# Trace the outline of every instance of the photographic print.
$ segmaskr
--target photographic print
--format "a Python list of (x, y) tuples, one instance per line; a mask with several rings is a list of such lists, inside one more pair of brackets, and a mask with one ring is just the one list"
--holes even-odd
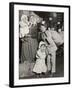
[(70, 6), (53, 5), (37, 4), (18, 3), (10, 3), (10, 87), (19, 86), (35, 86), (44, 85), (63, 84), (69, 84), (70, 82), (70, 50), (69, 52), (70, 44)]

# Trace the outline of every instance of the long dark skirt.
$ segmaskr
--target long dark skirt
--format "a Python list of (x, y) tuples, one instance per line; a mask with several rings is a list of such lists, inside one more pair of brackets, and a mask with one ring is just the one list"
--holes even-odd
[(26, 60), (30, 61), (34, 61), (35, 59), (37, 49), (38, 45), (37, 39), (33, 38), (26, 38), (24, 42), (22, 44), (21, 57), (21, 62), (28, 61)]

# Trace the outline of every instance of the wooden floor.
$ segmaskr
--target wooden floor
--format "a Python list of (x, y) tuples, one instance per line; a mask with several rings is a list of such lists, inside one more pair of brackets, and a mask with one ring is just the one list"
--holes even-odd
[[(37, 76), (36, 74), (32, 73), (32, 68), (33, 70), (34, 63), (31, 63), (25, 62), (21, 64), (19, 64), (19, 79), (23, 79), (36, 78), (50, 78), (51, 76), (50, 73), (47, 73), (44, 75)], [(51, 77), (62, 77), (64, 76), (64, 57), (62, 56), (57, 56), (56, 61), (56, 74), (55, 72), (54, 76)]]

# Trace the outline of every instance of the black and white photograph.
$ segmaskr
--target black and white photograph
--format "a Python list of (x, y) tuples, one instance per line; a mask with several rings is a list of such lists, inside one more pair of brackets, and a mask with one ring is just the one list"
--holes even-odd
[(37, 12), (33, 11), (28, 11), (20, 10), (19, 13), (19, 57), (20, 55), (19, 60), (19, 77), (20, 79), (29, 78), (44, 78), (48, 77), (46, 78), (53, 77), (64, 77), (64, 13), (54, 12), (45, 12), (35, 11)]
[[(11, 30), (13, 29), (13, 37), (14, 43), (13, 48), (14, 46), (13, 54), (15, 55), (12, 55), (14, 59), (13, 62), (11, 61), (10, 65), (11, 65), (12, 71), (9, 71), (13, 73), (11, 76), (10, 80), (13, 80), (13, 84), (11, 83), (12, 86), (32, 85), (57, 84), (65, 83), (69, 83), (70, 78), (69, 75), (70, 73), (69, 68), (70, 64), (69, 55), (69, 34), (70, 27), (69, 26), (70, 21), (69, 16), (69, 11), (70, 7), (68, 6), (45, 5), (47, 6), (40, 4), (32, 4), (13, 3), (12, 2), (11, 7), (14, 7), (10, 9), (11, 11)], [(12, 16), (12, 12), (13, 14), (14, 16)], [(13, 20), (12, 18), (13, 17)], [(12, 66), (11, 64), (12, 63)]]

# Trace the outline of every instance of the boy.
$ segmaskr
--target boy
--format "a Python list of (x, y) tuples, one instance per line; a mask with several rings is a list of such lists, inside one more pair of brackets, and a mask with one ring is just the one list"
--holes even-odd
[(56, 53), (57, 47), (53, 39), (52, 40), (52, 36), (50, 30), (47, 30), (47, 26), (45, 22), (46, 21), (42, 21), (40, 27), (40, 29), (42, 33), (41, 38), (42, 36), (42, 40), (44, 40), (44, 41), (47, 45), (47, 63), (48, 71), (52, 72), (51, 73), (51, 76), (53, 76), (53, 75), (56, 71)]

